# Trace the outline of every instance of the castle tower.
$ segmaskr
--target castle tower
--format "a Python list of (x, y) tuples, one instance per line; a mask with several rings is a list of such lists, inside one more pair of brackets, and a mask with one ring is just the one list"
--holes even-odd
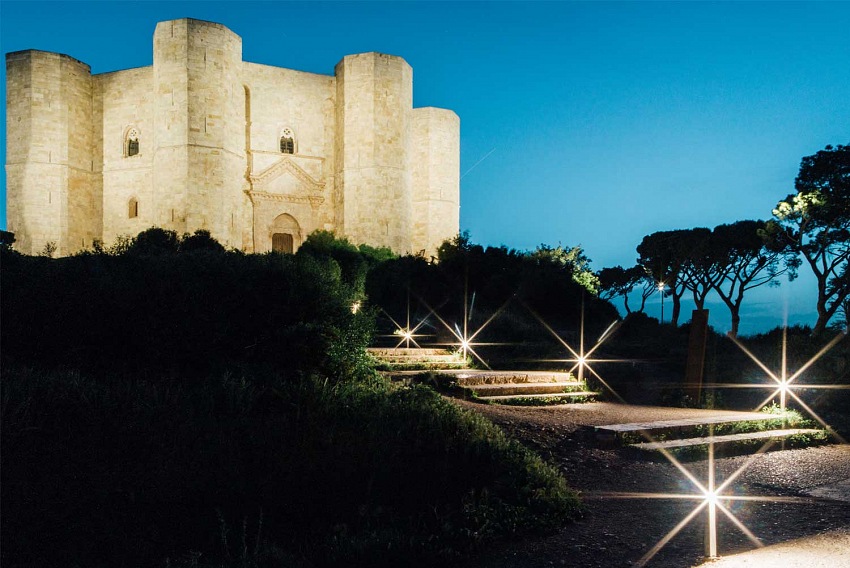
[(245, 92), (241, 81), (242, 55), (241, 38), (222, 25), (190, 19), (159, 22), (154, 33), (154, 145), (153, 176), (155, 219), (160, 226), (182, 232), (205, 229), (226, 246), (242, 247), (241, 210), (243, 201), (241, 192), (246, 164), (245, 145)]
[(90, 245), (101, 236), (102, 210), (98, 184), (93, 183), (92, 116), (92, 80), (88, 65), (65, 55), (33, 50), (7, 53), (7, 177), (8, 229), (16, 234), (16, 249), (27, 254), (39, 254), (49, 242), (58, 256), (66, 256)]
[(365, 53), (346, 57), (336, 66), (337, 92), (337, 131), (336, 144), (337, 224), (339, 231), (353, 242), (385, 246), (402, 253), (411, 251), (411, 173), (409, 168), (410, 118), (412, 107), (412, 69), (402, 58), (378, 53)]
[(444, 240), (452, 238), (458, 233), (459, 221), (459, 198), (460, 154), (459, 141), (460, 119), (453, 111), (430, 107), (414, 109), (412, 113), (412, 149), (411, 153), (412, 185), (412, 253), (424, 253), (426, 257), (436, 256), (436, 250)]

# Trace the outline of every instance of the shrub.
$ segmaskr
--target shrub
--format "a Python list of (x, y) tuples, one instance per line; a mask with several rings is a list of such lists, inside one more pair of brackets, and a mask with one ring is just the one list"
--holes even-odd
[[(2, 272), (2, 337), (4, 357), (25, 362), (130, 373), (167, 371), (185, 379), (247, 364), (274, 366), (291, 375), (316, 371), (331, 376), (364, 368), (362, 349), (369, 342), (372, 320), (370, 312), (351, 314), (353, 290), (341, 280), (339, 267), (333, 260), (291, 255), (248, 255), (200, 250), (183, 254), (138, 254), (138, 240), (123, 254), (93, 253), (60, 259), (5, 255)], [(145, 245), (145, 250), (163, 250), (162, 246)]]
[[(161, 381), (114, 379), (108, 383), (73, 372), (45, 372), (6, 366), (2, 394), (2, 525), (4, 566), (59, 565), (72, 558), (80, 565), (155, 565), (200, 553), (212, 562), (240, 557), (243, 536), (261, 558), (298, 558), (311, 565), (428, 565), (494, 537), (554, 528), (578, 512), (577, 499), (554, 468), (547, 465), (480, 416), (457, 408), (426, 387), (394, 388), (382, 380), (337, 383), (311, 378), (284, 381), (273, 377), (227, 376), (202, 383), (161, 385)], [(231, 537), (223, 543), (223, 526)]]

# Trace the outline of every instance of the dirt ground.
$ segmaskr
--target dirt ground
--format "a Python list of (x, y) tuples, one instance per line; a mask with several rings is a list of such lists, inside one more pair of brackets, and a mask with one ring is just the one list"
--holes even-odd
[[(609, 568), (635, 566), (698, 505), (697, 500), (613, 498), (609, 493), (622, 492), (693, 494), (699, 492), (672, 463), (634, 459), (615, 449), (603, 449), (588, 435), (586, 426), (691, 417), (710, 411), (633, 406), (605, 403), (535, 407), (511, 407), (458, 402), (462, 406), (477, 410), (561, 469), (569, 484), (581, 493), (586, 507), (584, 516), (555, 534), (493, 545), (464, 565), (469, 568), (573, 566)], [(718, 484), (743, 466), (743, 471), (724, 494), (766, 497), (766, 501), (722, 501), (755, 538), (772, 550), (769, 545), (782, 544), (786, 560), (793, 551), (803, 549), (810, 536), (830, 545), (831, 555), (824, 566), (850, 567), (850, 450), (850, 446), (834, 445), (804, 449), (777, 451), (757, 455), (717, 459), (715, 471)], [(696, 566), (704, 561), (705, 516), (704, 512), (693, 519), (646, 563), (646, 567), (677, 568)], [(725, 558), (759, 548), (731, 521), (718, 512), (718, 552), (726, 566), (755, 566), (748, 555)], [(707, 478), (707, 461), (684, 463), (703, 484)], [(807, 550), (816, 556), (827, 548), (809, 544)], [(780, 560), (768, 564), (777, 568), (786, 564)], [(813, 568), (819, 564), (805, 561), (802, 566)]]

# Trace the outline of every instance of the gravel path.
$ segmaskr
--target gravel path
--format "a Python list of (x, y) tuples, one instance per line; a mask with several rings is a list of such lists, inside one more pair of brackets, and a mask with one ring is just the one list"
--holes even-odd
[(708, 561), (699, 567), (703, 568), (755, 568), (764, 567), (787, 568), (840, 568), (850, 566), (850, 530), (836, 530), (814, 536), (789, 541), (748, 552)]
[[(717, 414), (711, 411), (597, 403), (543, 407), (505, 407), (458, 402), (462, 406), (477, 410), (560, 468), (571, 486), (582, 493), (586, 507), (585, 516), (553, 535), (494, 545), (467, 563), (468, 568), (569, 566), (610, 568), (633, 566), (694, 508), (697, 501), (611, 498), (610, 493), (633, 492), (695, 494), (696, 490), (672, 464), (635, 460), (616, 450), (601, 449), (583, 433), (583, 426), (695, 417)], [(850, 554), (850, 539), (828, 536), (850, 534), (850, 504), (845, 501), (850, 473), (850, 446), (828, 446), (719, 459), (716, 463), (716, 476), (719, 483), (741, 467), (745, 468), (725, 494), (769, 497), (769, 501), (726, 502), (735, 515), (764, 545), (784, 544), (784, 558), (788, 559), (796, 548), (787, 542), (820, 535), (831, 543), (830, 552), (839, 564), (828, 564), (840, 568), (846, 553)], [(663, 568), (681, 568), (699, 565), (704, 559), (705, 514), (699, 515), (654, 556), (647, 566)], [(724, 557), (758, 548), (733, 523), (720, 514), (718, 525), (719, 554)], [(684, 464), (703, 483), (707, 476), (706, 461)], [(741, 559), (741, 563), (721, 566), (757, 566)], [(800, 544), (799, 548), (817, 551), (817, 546)], [(786, 566), (778, 561), (769, 566)]]

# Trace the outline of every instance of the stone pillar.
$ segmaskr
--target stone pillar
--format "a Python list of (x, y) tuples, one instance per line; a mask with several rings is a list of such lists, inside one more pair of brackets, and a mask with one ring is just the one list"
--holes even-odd
[(698, 405), (701, 397), (708, 326), (709, 310), (693, 310), (690, 328), (685, 382), (686, 391)]

